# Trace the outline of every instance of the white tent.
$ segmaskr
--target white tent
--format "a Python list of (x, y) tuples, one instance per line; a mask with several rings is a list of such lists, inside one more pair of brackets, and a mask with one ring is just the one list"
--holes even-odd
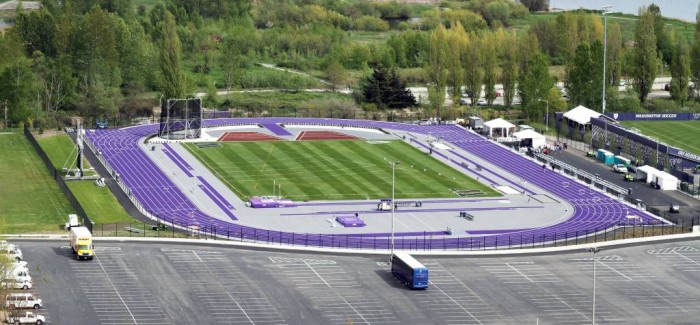
[(511, 133), (514, 129), (515, 125), (501, 118), (496, 119), (484, 122), (484, 129), (488, 132), (489, 136), (493, 137), (493, 131), (498, 129), (499, 137), (509, 137)]
[(532, 146), (533, 148), (537, 148), (546, 144), (546, 139), (544, 135), (538, 133), (531, 129), (526, 129), (512, 134), (514, 137), (521, 140), (526, 139), (532, 139)]
[(663, 171), (658, 171), (653, 177), (653, 181), (659, 186), (661, 190), (677, 190), (679, 181), (678, 178), (670, 174)]
[(564, 117), (581, 125), (586, 125), (590, 123), (591, 118), (597, 118), (601, 116), (601, 114), (597, 112), (580, 105), (563, 114)]
[(647, 165), (645, 165), (637, 168), (637, 175), (638, 173), (640, 179), (643, 178), (645, 179), (646, 183), (650, 183), (653, 179), (653, 178), (655, 174), (661, 172), (655, 168), (652, 167)]

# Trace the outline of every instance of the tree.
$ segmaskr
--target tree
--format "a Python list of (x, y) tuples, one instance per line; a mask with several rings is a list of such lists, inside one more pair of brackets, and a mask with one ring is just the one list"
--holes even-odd
[(648, 94), (651, 91), (654, 80), (657, 74), (659, 63), (656, 48), (656, 40), (654, 28), (654, 18), (653, 13), (649, 12), (646, 8), (642, 7), (639, 13), (640, 18), (635, 29), (635, 37), (636, 45), (634, 54), (633, 71), (634, 87), (639, 96), (640, 102), (644, 103)]
[(416, 101), (411, 92), (406, 87), (405, 83), (401, 81), (395, 69), (387, 70), (382, 64), (377, 64), (371, 76), (365, 79), (362, 86), (362, 94), (365, 102), (375, 104), (377, 108), (382, 109), (388, 108), (392, 109), (399, 108), (403, 108), (415, 105)]
[(40, 52), (35, 52), (33, 59), (33, 68), (36, 73), (39, 88), (41, 92), (41, 96), (43, 107), (48, 119), (55, 119), (57, 111), (64, 105), (68, 103), (71, 98), (75, 96), (75, 89), (78, 81), (72, 75), (68, 59), (64, 57), (56, 59), (47, 58)]
[(462, 57), (468, 43), (468, 36), (461, 24), (457, 21), (451, 29), (447, 31), (447, 45), (449, 53), (448, 65), (447, 70), (448, 70), (447, 79), (448, 91), (451, 95), (453, 103), (458, 103), (461, 95), (461, 89), (464, 78), (464, 72), (462, 68)]
[(689, 92), (688, 88), (690, 75), (690, 53), (687, 45), (685, 39), (681, 38), (677, 45), (673, 48), (671, 63), (671, 74), (672, 78), (670, 86), (671, 87), (670, 92), (672, 98), (681, 104), (683, 104), (688, 98)]
[(538, 53), (532, 58), (528, 64), (529, 68), (527, 72), (523, 77), (520, 86), (522, 98), (522, 106), (528, 118), (532, 120), (540, 120), (546, 105), (538, 100), (548, 98), (550, 90), (554, 87), (555, 81), (549, 74), (549, 63), (545, 55)]
[(485, 98), (489, 106), (492, 104), (496, 97), (495, 85), (497, 78), (496, 70), (498, 63), (498, 57), (496, 49), (496, 42), (495, 37), (490, 37), (486, 34), (481, 50), (481, 55), (483, 63), (483, 80), (485, 87)]
[(346, 72), (343, 66), (336, 60), (332, 60), (327, 66), (325, 74), (326, 78), (331, 85), (332, 91), (336, 91), (338, 85), (343, 85), (347, 78)]
[(648, 12), (652, 13), (653, 19), (654, 32), (656, 37), (656, 49), (665, 64), (670, 65), (671, 60), (674, 49), (671, 41), (668, 35), (665, 31), (665, 22), (658, 5), (652, 3), (648, 8)]
[(429, 56), (428, 65), (426, 69), (429, 77), (428, 95), (431, 107), (435, 110), (435, 114), (436, 118), (440, 119), (440, 109), (444, 104), (447, 81), (449, 53), (447, 42), (447, 32), (444, 26), (440, 25), (430, 34), (429, 49)]
[(175, 20), (173, 15), (169, 12), (166, 12), (163, 27), (163, 38), (161, 48), (160, 66), (163, 79), (161, 89), (165, 98), (182, 98), (186, 95), (185, 78), (181, 68), (180, 55), (181, 57), (181, 51), (179, 38), (176, 32)]
[(601, 41), (595, 41), (590, 47), (585, 44), (579, 44), (574, 55), (567, 65), (567, 73), (566, 88), (569, 96), (569, 100), (572, 105), (583, 105), (592, 108), (600, 108), (602, 100), (602, 61), (603, 51)]
[(611, 87), (611, 89), (617, 89), (617, 85), (619, 85), (621, 78), (622, 47), (622, 38), (620, 26), (619, 24), (612, 24), (608, 27), (609, 29), (607, 40), (606, 74), (607, 80), (606, 86)]
[(8, 118), (11, 123), (26, 122), (30, 116), (30, 104), (29, 100), (33, 97), (35, 89), (35, 77), (31, 69), (30, 60), (24, 58), (20, 58), (7, 65), (4, 69), (0, 71), (0, 98), (7, 100), (8, 112)]
[(483, 82), (483, 77), (484, 73), (482, 67), (483, 62), (480, 49), (483, 43), (475, 34), (472, 34), (470, 38), (471, 39), (466, 49), (464, 59), (462, 60), (465, 72), (465, 84), (469, 95), (471, 99), (471, 105), (475, 106), (478, 98), (480, 97), (481, 90)]
[(527, 7), (529, 11), (533, 12), (538, 11), (548, 11), (549, 9), (549, 0), (520, 0), (521, 3)]
[(691, 79), (694, 85), (693, 92), (695, 96), (700, 96), (700, 31), (700, 3), (698, 6), (698, 11), (696, 14), (696, 22), (693, 43), (691, 51)]
[(518, 61), (516, 45), (516, 35), (510, 32), (504, 39), (500, 45), (502, 51), (501, 72), (500, 80), (503, 86), (503, 91), (504, 103), (506, 107), (510, 107), (512, 104), (516, 89), (516, 82), (518, 79)]

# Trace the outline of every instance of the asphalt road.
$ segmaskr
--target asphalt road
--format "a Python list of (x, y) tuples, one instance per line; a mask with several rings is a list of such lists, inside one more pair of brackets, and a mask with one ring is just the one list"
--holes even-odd
[(663, 211), (667, 210), (671, 203), (680, 204), (680, 212), (679, 217), (685, 220), (690, 220), (694, 217), (700, 216), (700, 201), (692, 198), (677, 191), (662, 191), (654, 189), (644, 182), (625, 182), (623, 174), (614, 171), (611, 166), (607, 166), (593, 158), (585, 157), (583, 153), (577, 150), (571, 149), (562, 152), (552, 156), (556, 159), (580, 169), (593, 174), (597, 174), (602, 178), (624, 188), (632, 188), (632, 198), (641, 199), (644, 204), (657, 207)]
[[(430, 270), (431, 287), (423, 291), (409, 291), (390, 275), (386, 257), (335, 256), (246, 250), (199, 245), (183, 245), (110, 242), (97, 242), (97, 255), (94, 261), (75, 261), (64, 243), (52, 241), (15, 241), (23, 250), (35, 283), (35, 290), (44, 299), (45, 309), (38, 311), (46, 315), (49, 324), (392, 324), (569, 324), (590, 324), (592, 316), (592, 295), (593, 265), (592, 254), (585, 252), (547, 256), (419, 258)], [(600, 324), (696, 324), (700, 311), (697, 307), (700, 297), (700, 240), (606, 250), (599, 252), (596, 258), (596, 322)]]

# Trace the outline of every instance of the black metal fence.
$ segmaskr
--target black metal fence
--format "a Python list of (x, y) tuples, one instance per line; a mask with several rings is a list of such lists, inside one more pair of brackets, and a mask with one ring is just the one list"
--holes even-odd
[(50, 174), (56, 182), (58, 186), (65, 195), (76, 213), (82, 221), (82, 224), (89, 228), (92, 232), (92, 224), (87, 214), (78, 200), (67, 185), (61, 173), (56, 169), (46, 153), (45, 152), (29, 129), (29, 128), (24, 127), (24, 136), (28, 139), (47, 168)]
[[(681, 220), (677, 225), (660, 224), (630, 225), (620, 224), (614, 227), (549, 234), (541, 234), (462, 237), (436, 236), (426, 232), (421, 236), (404, 237), (395, 239), (395, 248), (401, 250), (427, 251), (434, 250), (460, 250), (464, 251), (487, 250), (499, 250), (554, 247), (603, 242), (614, 240), (689, 233), (699, 220), (685, 222)], [(177, 229), (167, 222), (161, 223), (114, 223), (94, 225), (93, 235), (97, 237), (135, 237), (186, 238), (235, 241), (276, 245), (285, 245), (326, 248), (345, 249), (382, 250), (390, 248), (390, 238), (386, 236), (371, 236), (355, 237), (351, 235), (324, 235), (304, 233), (292, 234), (271, 230), (247, 228), (223, 229), (215, 227), (208, 227)]]

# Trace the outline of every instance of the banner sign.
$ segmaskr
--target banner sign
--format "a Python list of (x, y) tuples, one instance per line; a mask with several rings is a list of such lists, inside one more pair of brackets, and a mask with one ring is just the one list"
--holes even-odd
[(700, 113), (606, 113), (605, 115), (618, 121), (655, 121), (662, 120), (679, 121), (683, 121), (700, 120)]

